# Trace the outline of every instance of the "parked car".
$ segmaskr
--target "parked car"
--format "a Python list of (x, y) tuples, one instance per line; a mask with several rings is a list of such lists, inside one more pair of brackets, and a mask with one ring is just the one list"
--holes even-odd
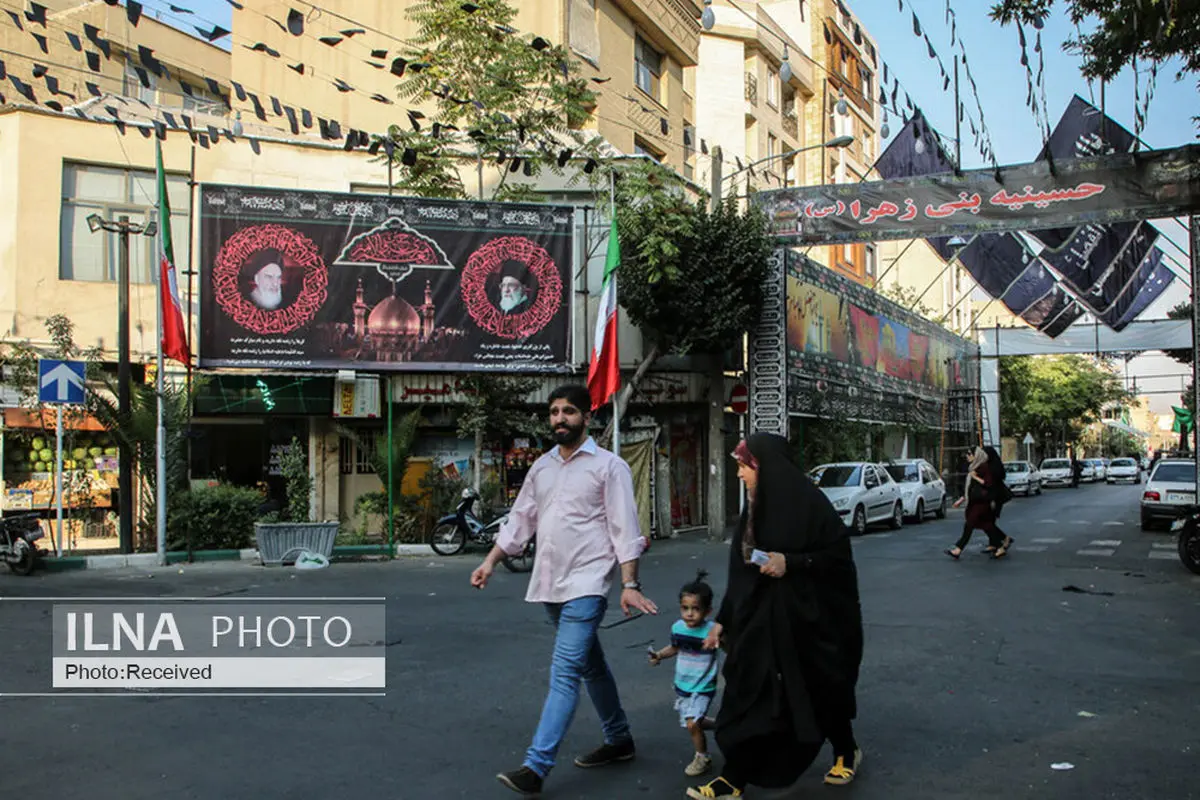
[(899, 486), (884, 469), (872, 463), (862, 462), (843, 462), (818, 466), (809, 473), (816, 484), (830, 500), (846, 524), (857, 534), (864, 533), (868, 525), (876, 522), (885, 521), (894, 529), (899, 529), (903, 523), (903, 503)]
[(1195, 505), (1196, 491), (1196, 465), (1193, 459), (1162, 459), (1155, 466), (1147, 481), (1141, 500), (1141, 530), (1150, 530), (1158, 522), (1172, 522), (1185, 515), (1190, 506)]
[(1088, 459), (1092, 469), (1091, 480), (1096, 481), (1106, 480), (1107, 474), (1107, 462), (1103, 459)]
[(1049, 458), (1042, 461), (1040, 468), (1042, 486), (1046, 487), (1059, 486), (1070, 486), (1072, 481), (1072, 465), (1070, 459), (1062, 458)]
[(1151, 464), (1151, 460), (1147, 457), (1143, 456), (1140, 461), (1140, 465), (1143, 472), (1148, 472), (1150, 468)]
[(1013, 493), (1028, 496), (1032, 494), (1041, 494), (1042, 488), (1042, 474), (1032, 463), (1025, 461), (1005, 462), (1005, 481)]
[(1141, 482), (1141, 470), (1136, 460), (1132, 458), (1123, 457), (1113, 459), (1109, 465), (1106, 474), (1106, 482), (1110, 484), (1120, 481), (1127, 481), (1137, 484)]
[(923, 522), (927, 514), (932, 513), (939, 519), (945, 518), (947, 502), (945, 483), (930, 463), (923, 459), (904, 459), (891, 461), (881, 466), (899, 486), (903, 503), (903, 514), (918, 523)]

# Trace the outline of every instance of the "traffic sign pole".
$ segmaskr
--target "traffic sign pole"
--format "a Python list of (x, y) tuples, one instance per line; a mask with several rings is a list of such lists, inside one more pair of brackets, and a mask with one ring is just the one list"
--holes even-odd
[(56, 437), (56, 470), (55, 474), (56, 486), (56, 514), (57, 548), (58, 555), (61, 557), (63, 553), (63, 458), (62, 450), (63, 442), (63, 408), (60, 403), (56, 408), (57, 412)]

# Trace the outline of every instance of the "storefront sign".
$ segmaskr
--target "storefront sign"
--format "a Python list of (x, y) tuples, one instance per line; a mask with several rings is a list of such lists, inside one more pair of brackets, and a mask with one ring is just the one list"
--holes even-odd
[(211, 185), (200, 186), (200, 245), (201, 285), (200, 366), (305, 369), (385, 369), (395, 371), (511, 370), (557, 372), (567, 371), (574, 220), (572, 207), (455, 201)]
[(378, 377), (357, 377), (352, 381), (335, 381), (334, 386), (334, 398), (333, 417), (368, 418), (377, 418), (380, 414), (380, 382)]
[(1047, 161), (1002, 168), (997, 181), (997, 170), (988, 169), (879, 181), (783, 189), (754, 193), (751, 201), (767, 214), (771, 231), (788, 244), (813, 244), (962, 235), (1098, 223), (1108, 224), (1188, 214), (1200, 208), (1200, 144), (1180, 148), (1055, 161), (1053, 172)]

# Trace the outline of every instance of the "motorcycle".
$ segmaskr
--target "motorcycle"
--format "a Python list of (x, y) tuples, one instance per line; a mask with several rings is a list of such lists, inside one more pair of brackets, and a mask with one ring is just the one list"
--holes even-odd
[(37, 516), (27, 515), (17, 515), (0, 518), (0, 560), (5, 561), (14, 573), (24, 576), (31, 574), (41, 554), (35, 542), (45, 535)]
[[(473, 510), (475, 504), (481, 497), (471, 487), (463, 490), (461, 499), (454, 514), (445, 515), (437, 521), (431, 535), (430, 545), (438, 555), (449, 556), (458, 554), (470, 543), (492, 548), (500, 529), (506, 520), (509, 509), (501, 509), (494, 519), (485, 524), (476, 515)], [(515, 556), (506, 556), (501, 560), (505, 567), (514, 573), (529, 572), (532, 568), (535, 555), (535, 538), (528, 542), (522, 552)]]
[(1178, 533), (1178, 553), (1181, 561), (1187, 569), (1196, 574), (1200, 574), (1200, 507), (1193, 507), (1188, 514), (1172, 523), (1172, 530)]

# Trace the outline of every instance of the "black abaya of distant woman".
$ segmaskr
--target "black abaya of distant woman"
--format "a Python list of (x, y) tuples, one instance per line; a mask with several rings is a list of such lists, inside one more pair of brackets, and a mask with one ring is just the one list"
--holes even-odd
[[(723, 627), (725, 689), (714, 735), (731, 772), (739, 772), (746, 782), (769, 788), (789, 786), (806, 770), (823, 746), (827, 721), (853, 719), (856, 714), (855, 688), (862, 656), (863, 636), (855, 566), (845, 525), (827, 498), (791, 459), (788, 442), (780, 436), (758, 433), (746, 442), (758, 463), (757, 486), (731, 545), (729, 585), (716, 619)], [(781, 579), (761, 574), (758, 566), (746, 563), (742, 545), (750, 521), (754, 548), (784, 554), (787, 570)]]

